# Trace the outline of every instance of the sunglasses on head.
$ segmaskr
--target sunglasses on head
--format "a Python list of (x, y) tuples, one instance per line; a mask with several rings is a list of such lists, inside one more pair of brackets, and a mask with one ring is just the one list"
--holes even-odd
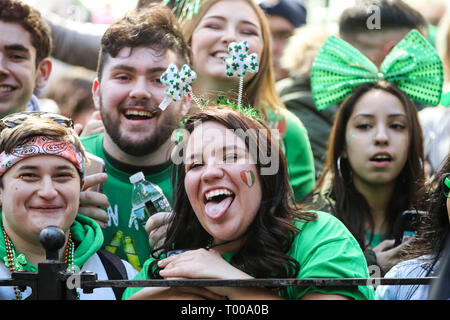
[(447, 173), (443, 175), (441, 180), (442, 182), (442, 186), (443, 192), (445, 197), (450, 198), (450, 173)]
[(62, 115), (54, 113), (49, 112), (30, 111), (26, 112), (15, 113), (10, 115), (5, 116), (4, 118), (0, 119), (0, 129), (12, 128), (21, 124), (26, 120), (31, 117), (38, 117), (43, 118), (50, 119), (63, 126), (69, 128), (74, 128), (73, 120)]

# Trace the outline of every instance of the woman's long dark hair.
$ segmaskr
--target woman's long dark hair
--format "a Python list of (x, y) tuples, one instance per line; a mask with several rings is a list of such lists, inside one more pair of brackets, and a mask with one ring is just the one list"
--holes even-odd
[[(415, 106), (408, 96), (394, 85), (386, 82), (363, 84), (355, 90), (350, 97), (344, 100), (337, 113), (329, 138), (326, 163), (321, 176), (318, 180), (314, 193), (319, 192), (330, 176), (332, 181), (332, 188), (330, 196), (335, 200), (334, 215), (344, 223), (364, 250), (366, 246), (366, 231), (373, 233), (374, 225), (367, 200), (354, 186), (352, 178), (352, 169), (348, 160), (341, 157), (345, 148), (345, 135), (347, 124), (357, 102), (363, 94), (374, 89), (384, 90), (398, 98), (404, 106), (408, 122), (410, 142), (406, 163), (396, 180), (394, 191), (389, 203), (386, 216), (388, 228), (387, 237), (393, 237), (398, 219), (402, 212), (413, 207), (420, 189), (423, 185), (424, 178), (423, 163), (423, 137)], [(368, 222), (371, 230), (366, 230)], [(338, 166), (338, 158), (340, 163)]]
[(447, 206), (447, 199), (444, 195), (443, 188), (443, 175), (450, 172), (450, 156), (448, 156), (442, 168), (427, 185), (427, 191), (423, 197), (423, 205), (428, 213), (421, 218), (417, 236), (406, 249), (406, 254), (402, 259), (409, 259), (428, 254), (433, 254), (433, 266), (439, 260), (444, 250), (448, 238), (450, 234), (450, 225)]
[[(246, 232), (244, 244), (232, 258), (231, 264), (257, 278), (278, 277), (282, 278), (295, 277), (298, 273), (300, 267), (298, 262), (286, 254), (291, 246), (297, 230), (293, 224), (296, 219), (312, 220), (316, 218), (315, 214), (302, 211), (292, 202), (293, 194), (289, 183), (284, 155), (279, 149), (278, 142), (271, 137), (270, 132), (265, 125), (259, 124), (236, 111), (227, 107), (216, 107), (206, 108), (199, 112), (190, 116), (185, 124), (185, 129), (191, 134), (195, 126), (202, 122), (211, 121), (217, 122), (233, 130), (238, 136), (243, 133), (242, 137), (248, 149), (250, 144), (257, 145), (257, 155), (264, 154), (274, 161), (278, 161), (279, 167), (276, 173), (271, 175), (261, 175), (261, 169), (270, 166), (266, 161), (261, 161), (260, 157), (254, 157), (257, 161), (256, 167), (261, 181), (262, 193), (262, 199), (260, 207), (253, 221)], [(185, 167), (182, 163), (176, 167), (174, 186), (174, 213), (170, 222), (165, 243), (160, 248), (156, 248), (153, 252), (157, 252), (162, 248), (165, 253), (171, 250), (205, 248), (212, 237), (205, 231), (199, 222), (191, 206), (184, 185)], [(153, 278), (159, 277), (155, 265), (149, 269)], [(179, 146), (178, 155), (184, 148)], [(275, 154), (270, 154), (271, 150), (275, 150)]]

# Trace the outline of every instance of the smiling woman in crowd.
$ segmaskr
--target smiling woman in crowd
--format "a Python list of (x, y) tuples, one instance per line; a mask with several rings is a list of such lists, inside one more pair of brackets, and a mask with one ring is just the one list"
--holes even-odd
[(267, 125), (272, 129), (278, 129), (281, 144), (287, 160), (289, 179), (294, 192), (295, 200), (299, 201), (314, 188), (315, 178), (313, 157), (306, 130), (301, 121), (282, 104), (276, 90), (273, 71), (270, 42), (270, 30), (264, 13), (253, 0), (208, 0), (202, 2), (199, 12), (191, 18), (185, 18), (182, 23), (182, 28), (186, 41), (191, 46), (193, 61), (193, 68), (197, 74), (197, 78), (193, 85), (193, 92), (200, 97), (209, 101), (209, 104), (216, 104), (219, 97), (224, 96), (235, 101), (238, 94), (238, 77), (227, 77), (223, 59), (229, 56), (228, 47), (230, 43), (248, 41), (249, 54), (256, 53), (258, 57), (259, 71), (255, 73), (248, 72), (244, 78), (243, 99), (243, 105), (249, 104), (260, 111)]

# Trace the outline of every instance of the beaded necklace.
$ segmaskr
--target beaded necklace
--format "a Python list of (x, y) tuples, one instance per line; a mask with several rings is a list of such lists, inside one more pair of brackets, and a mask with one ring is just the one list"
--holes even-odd
[[(4, 259), (5, 264), (9, 269), (12, 274), (15, 271), (22, 271), (28, 262), (24, 254), (18, 254), (14, 248), (14, 244), (10, 240), (2, 225), (1, 227), (5, 242), (5, 247), (7, 255)], [(74, 254), (74, 246), (73, 242), (71, 238), (71, 234), (69, 231), (69, 235), (65, 250), (64, 261), (67, 265), (69, 269), (73, 268)], [(17, 300), (22, 300), (22, 293), (17, 286), (14, 286), (14, 293)]]

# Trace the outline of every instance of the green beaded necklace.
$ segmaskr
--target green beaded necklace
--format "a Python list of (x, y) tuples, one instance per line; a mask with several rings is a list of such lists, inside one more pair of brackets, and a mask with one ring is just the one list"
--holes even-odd
[[(7, 255), (4, 259), (5, 266), (9, 269), (11, 273), (18, 271), (23, 271), (28, 263), (25, 254), (18, 254), (14, 248), (14, 244), (9, 238), (7, 234), (2, 225), (1, 227), (3, 234), (5, 242), (5, 247)], [(71, 238), (71, 234), (69, 231), (69, 236), (68, 241), (66, 245), (65, 252), (64, 261), (67, 265), (70, 271), (74, 266), (73, 262), (74, 260), (74, 246), (73, 242)], [(22, 293), (17, 286), (14, 286), (14, 291), (16, 300), (22, 300)]]

